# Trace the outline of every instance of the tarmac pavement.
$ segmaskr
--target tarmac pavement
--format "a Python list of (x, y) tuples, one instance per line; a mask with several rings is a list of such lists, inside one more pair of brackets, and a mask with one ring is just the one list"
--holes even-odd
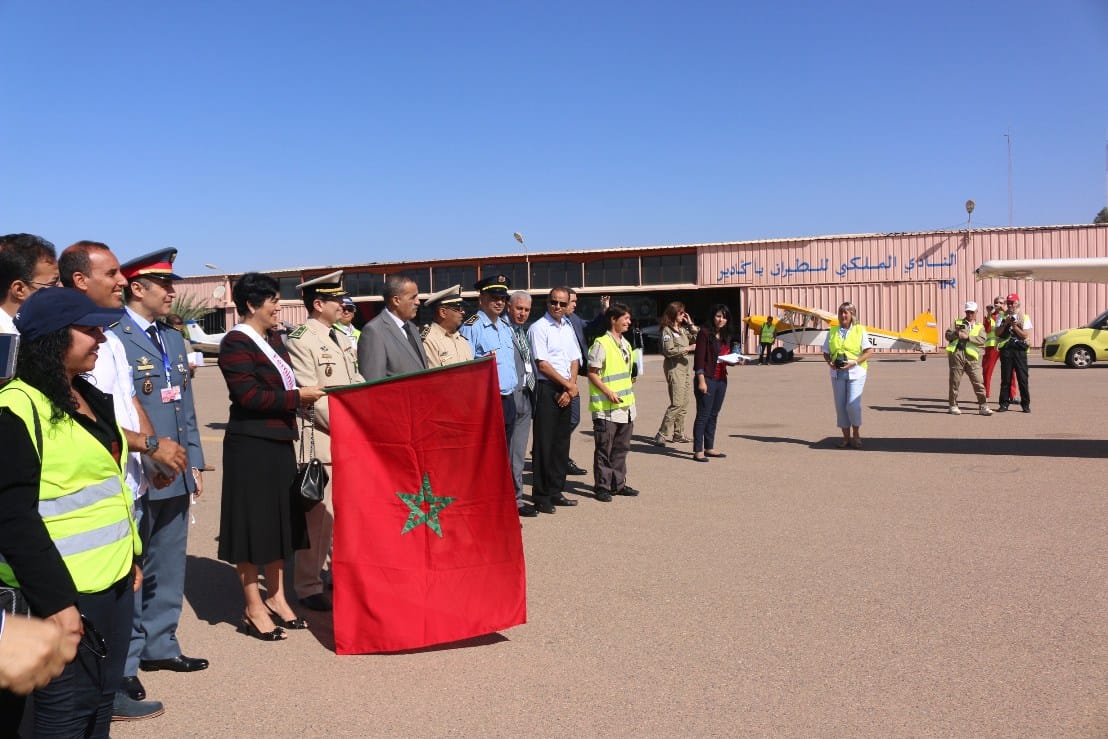
[[(734, 368), (715, 446), (729, 456), (703, 464), (691, 463), (691, 445), (651, 446), (667, 401), (659, 357), (647, 357), (647, 373), (634, 387), (639, 407), (628, 479), (642, 494), (603, 505), (586, 495), (592, 478), (570, 477), (581, 505), (523, 521), (528, 574), (528, 624), (467, 642), (399, 654), (336, 657), (329, 615), (302, 610), (312, 629), (269, 644), (235, 633), (243, 602), (233, 567), (216, 560), (223, 427), (229, 402), (217, 367), (201, 367), (195, 379), (205, 452), (216, 471), (208, 474), (190, 535), (185, 607), (178, 633), (186, 655), (210, 658), (211, 668), (194, 674), (140, 673), (150, 698), (165, 702), (164, 717), (112, 727), (115, 737), (492, 736), (1074, 736), (1108, 737), (1108, 445), (1102, 413), (1108, 405), (1108, 365), (1079, 370), (1032, 360), (1033, 412), (978, 416), (967, 378), (963, 385), (963, 416), (946, 414), (947, 363), (941, 354), (924, 362), (910, 355), (872, 359), (864, 397), (863, 450), (840, 450), (826, 366), (816, 358), (781, 366)], [(573, 459), (591, 468), (591, 425), (586, 418), (573, 437)]]

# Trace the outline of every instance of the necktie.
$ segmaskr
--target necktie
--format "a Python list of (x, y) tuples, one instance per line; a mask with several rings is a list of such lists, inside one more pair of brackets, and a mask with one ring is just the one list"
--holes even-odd
[(166, 354), (155, 325), (151, 324), (146, 330), (147, 335), (148, 334), (155, 346), (159, 351), (163, 358), (167, 355)]
[(517, 342), (520, 350), (521, 356), (525, 364), (525, 381), (529, 391), (533, 391), (535, 386), (535, 378), (534, 373), (531, 369), (532, 362), (530, 350), (526, 336), (521, 328), (518, 326), (515, 330)]
[(403, 330), (408, 339), (408, 340), (419, 359), (422, 366), (426, 366), (421, 344), (415, 335), (410, 323), (405, 323)]
[(329, 336), (332, 341), (341, 351), (342, 345), (339, 341), (337, 334), (334, 328), (329, 329)]

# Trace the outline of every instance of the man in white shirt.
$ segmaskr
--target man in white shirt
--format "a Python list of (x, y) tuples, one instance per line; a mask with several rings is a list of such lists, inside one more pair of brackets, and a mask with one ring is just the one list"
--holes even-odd
[(58, 268), (54, 245), (41, 237), (30, 234), (9, 234), (0, 237), (0, 333), (19, 334), (12, 320), (22, 304), (37, 290), (58, 285)]
[(547, 313), (530, 327), (528, 333), (536, 365), (537, 379), (534, 398), (533, 493), (535, 508), (541, 513), (554, 514), (557, 506), (576, 506), (578, 501), (566, 498), (564, 494), (572, 430), (571, 401), (578, 393), (577, 379), (582, 357), (575, 331), (566, 318), (570, 298), (568, 288), (558, 287), (549, 292)]

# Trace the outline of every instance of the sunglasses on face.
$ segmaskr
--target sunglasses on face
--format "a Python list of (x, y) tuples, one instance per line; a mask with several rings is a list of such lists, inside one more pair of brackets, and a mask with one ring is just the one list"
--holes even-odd
[(569, 302), (563, 301), (554, 300), (550, 300), (549, 305), (553, 307), (558, 307), (565, 308), (569, 306)]

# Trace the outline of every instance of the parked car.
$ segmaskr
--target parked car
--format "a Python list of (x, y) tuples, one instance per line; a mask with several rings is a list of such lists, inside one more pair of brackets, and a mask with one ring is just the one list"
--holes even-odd
[(1108, 310), (1084, 327), (1069, 329), (1048, 336), (1043, 340), (1042, 351), (1043, 358), (1051, 361), (1064, 362), (1071, 368), (1087, 368), (1098, 360), (1108, 360)]

